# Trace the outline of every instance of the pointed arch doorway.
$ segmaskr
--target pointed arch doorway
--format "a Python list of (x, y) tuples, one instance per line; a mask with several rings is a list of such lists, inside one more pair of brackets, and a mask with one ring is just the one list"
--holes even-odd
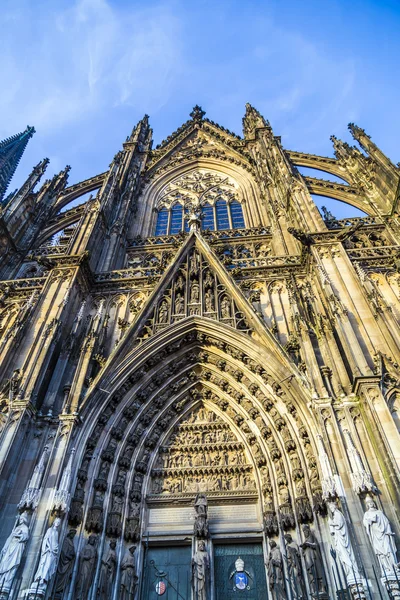
[(267, 595), (262, 530), (262, 510), (257, 489), (255, 470), (249, 450), (226, 419), (202, 399), (195, 404), (160, 442), (155, 452), (146, 495), (147, 517), (145, 521), (142, 598), (192, 599), (192, 560), (199, 542), (194, 534), (195, 512), (193, 506), (197, 494), (205, 494), (208, 501), (208, 518), (209, 534), (206, 544), (209, 561), (209, 567), (206, 578), (207, 598), (219, 600), (239, 597), (254, 600)]

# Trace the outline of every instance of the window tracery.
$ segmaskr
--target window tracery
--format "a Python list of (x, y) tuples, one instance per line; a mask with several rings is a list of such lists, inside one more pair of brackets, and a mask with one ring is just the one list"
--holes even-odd
[(182, 231), (188, 231), (188, 225), (184, 215), (188, 206), (199, 206), (202, 214), (201, 229), (214, 231), (244, 228), (245, 224), (242, 205), (237, 198), (236, 184), (229, 178), (210, 171), (197, 170), (181, 176), (165, 187), (158, 202), (157, 215), (155, 230), (155, 236), (171, 234), (175, 235)]

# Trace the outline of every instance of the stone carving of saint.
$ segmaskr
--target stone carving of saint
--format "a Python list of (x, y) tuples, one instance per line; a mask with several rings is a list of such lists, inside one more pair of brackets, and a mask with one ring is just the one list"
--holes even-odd
[(391, 526), (389, 521), (382, 511), (378, 509), (375, 502), (370, 496), (366, 500), (367, 510), (364, 515), (363, 523), (373, 548), (374, 552), (378, 559), (381, 569), (382, 578), (389, 574), (394, 575), (394, 569), (397, 564), (396, 553), (396, 548), (394, 538), (395, 534), (392, 531)]
[(168, 311), (169, 313), (168, 307), (168, 303), (164, 300), (161, 304), (159, 308), (158, 321), (160, 324), (164, 324), (168, 322)]
[(177, 294), (175, 300), (175, 314), (182, 314), (184, 311), (184, 300), (181, 294)]
[(96, 546), (97, 536), (92, 534), (89, 537), (80, 557), (79, 567), (77, 580), (77, 584), (74, 597), (75, 600), (87, 600), (95, 572), (98, 554)]
[(76, 533), (76, 529), (71, 529), (66, 536), (63, 543), (58, 563), (55, 587), (55, 596), (61, 596), (69, 583), (76, 554), (73, 540)]
[(200, 492), (196, 496), (194, 505), (195, 507), (196, 514), (194, 526), (194, 535), (199, 538), (208, 538), (208, 528), (207, 515), (208, 505), (207, 498), (205, 494)]
[(199, 286), (197, 282), (192, 282), (191, 288), (191, 292), (190, 299), (191, 303), (198, 303), (199, 301)]
[(138, 578), (136, 574), (135, 559), (134, 555), (136, 548), (135, 546), (131, 546), (125, 556), (122, 562), (121, 567), (121, 574), (120, 593), (119, 600), (134, 600), (134, 598), (137, 586)]
[(300, 546), (302, 550), (303, 557), (312, 596), (314, 596), (326, 592), (322, 558), (319, 544), (313, 532), (308, 525), (303, 525), (304, 541)]
[(28, 513), (23, 512), (18, 519), (17, 523), (6, 542), (0, 554), (0, 589), (5, 592), (11, 588), (13, 581), (21, 561), (25, 546), (29, 538), (28, 519)]
[(270, 545), (270, 552), (268, 557), (267, 566), (269, 584), (269, 588), (272, 594), (274, 600), (286, 600), (286, 594), (284, 582), (283, 563), (281, 553), (279, 548), (274, 540), (271, 540)]
[(205, 295), (205, 312), (210, 312), (214, 311), (214, 302), (213, 293), (211, 289), (208, 289)]
[(100, 600), (109, 600), (112, 596), (112, 590), (117, 559), (115, 550), (116, 546), (116, 541), (111, 541), (109, 545), (109, 549), (105, 551), (102, 558), (99, 582), (97, 593), (97, 598)]
[(328, 502), (329, 516), (328, 523), (338, 557), (343, 567), (347, 581), (360, 580), (360, 577), (355, 557), (351, 543), (346, 521), (343, 515), (334, 502)]
[(34, 577), (34, 582), (40, 582), (39, 586), (43, 589), (46, 589), (47, 585), (56, 571), (59, 546), (59, 529), (61, 522), (61, 518), (56, 518), (52, 526), (49, 528), (45, 534), (42, 542), (40, 559), (38, 567)]
[(194, 252), (191, 258), (190, 265), (190, 273), (196, 275), (197, 275), (200, 266), (199, 261), (199, 255), (195, 252)]
[(221, 316), (224, 320), (225, 319), (231, 318), (231, 304), (229, 298), (226, 296), (224, 296), (221, 301)]
[(307, 597), (304, 584), (299, 547), (290, 534), (285, 534), (287, 561), (290, 587), (293, 600), (299, 600)]
[(207, 600), (207, 590), (209, 567), (209, 559), (205, 544), (202, 540), (198, 542), (198, 547), (192, 560), (192, 580), (193, 584), (194, 600)]

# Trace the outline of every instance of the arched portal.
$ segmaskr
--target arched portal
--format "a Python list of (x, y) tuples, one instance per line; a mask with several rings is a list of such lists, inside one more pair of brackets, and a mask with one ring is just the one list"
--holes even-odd
[[(279, 539), (279, 532), (295, 531), (315, 519), (315, 512), (323, 512), (322, 492), (312, 436), (314, 425), (297, 385), (277, 380), (273, 356), (268, 364), (249, 335), (209, 319), (191, 316), (170, 327), (168, 337), (164, 328), (142, 344), (130, 364), (124, 363), (116, 380), (98, 382), (82, 413), (86, 425), (75, 445), (82, 449), (77, 461), (76, 486), (69, 515), (70, 524), (80, 529), (82, 545), (88, 535), (96, 535), (100, 560), (114, 539), (122, 561), (132, 545), (136, 545), (138, 575), (143, 593), (156, 581), (148, 577), (155, 564), (160, 572), (169, 572), (167, 584), (175, 586), (187, 580), (192, 559), (200, 544), (194, 532), (195, 500), (198, 493), (205, 493), (209, 506), (209, 535), (204, 539), (210, 562), (210, 585), (216, 598), (226, 598), (231, 584), (227, 570), (241, 557), (254, 577), (250, 586), (264, 594), (265, 586), (266, 537)], [(99, 579), (94, 579), (93, 587), (99, 586)]]

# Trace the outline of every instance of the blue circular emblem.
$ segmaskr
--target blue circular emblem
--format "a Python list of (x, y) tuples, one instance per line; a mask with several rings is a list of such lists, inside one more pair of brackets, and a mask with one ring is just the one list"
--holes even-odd
[(248, 585), (248, 578), (245, 572), (236, 572), (234, 576), (234, 581), (236, 589), (242, 591), (246, 589)]

